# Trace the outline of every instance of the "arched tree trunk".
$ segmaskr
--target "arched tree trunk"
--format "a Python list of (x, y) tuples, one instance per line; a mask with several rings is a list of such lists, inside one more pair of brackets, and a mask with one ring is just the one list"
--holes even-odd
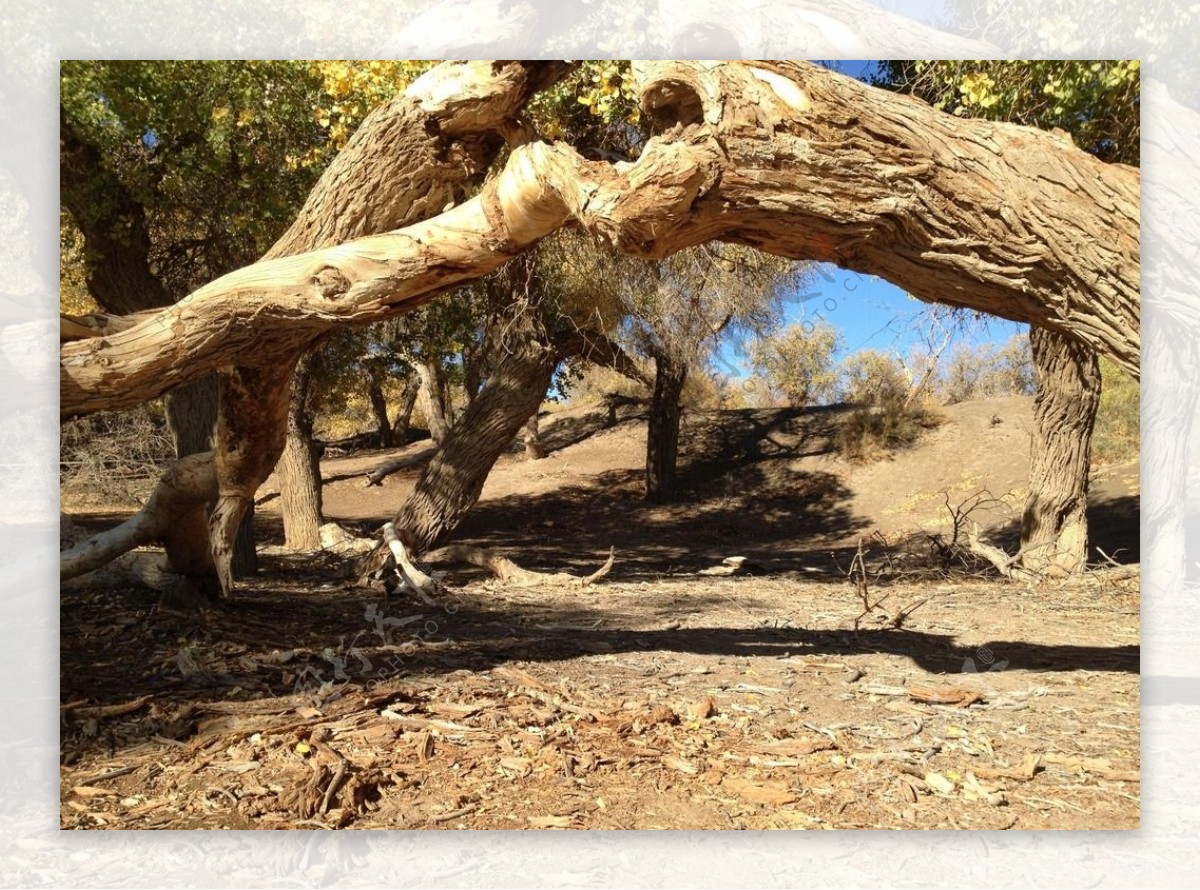
[(1087, 557), (1087, 525), (1086, 514), (1091, 440), (1102, 387), (1098, 361), (1093, 350), (1054, 332), (1031, 327), (1030, 340), (1039, 385), (1034, 406), (1035, 421), (1028, 497), (1023, 511), (1021, 531), (1022, 565), (1039, 573), (1068, 574), (1083, 570)]
[(411, 419), (419, 395), (420, 387), (419, 378), (414, 374), (406, 378), (401, 403), (400, 409), (393, 425), (393, 439), (395, 444), (402, 447), (408, 443)]
[(312, 418), (307, 404), (311, 380), (312, 354), (300, 360), (292, 387), (287, 414), (287, 438), (278, 466), (280, 481), (280, 497), (285, 536), (285, 547), (297, 551), (312, 551), (320, 548), (319, 528), (322, 523), (322, 494), (319, 461), (312, 437)]
[(372, 375), (368, 382), (368, 397), (376, 422), (378, 434), (378, 448), (392, 448), (395, 442), (392, 426), (388, 413), (387, 401), (383, 391), (382, 382), (378, 377)]
[[(64, 345), (60, 352), (60, 415), (68, 417), (137, 404), (215, 369), (223, 369), (216, 455), (220, 495), (212, 524), (216, 557), (230, 547), (243, 508), (283, 448), (287, 393), (225, 399), (228, 386), (284, 386), (297, 355), (337, 324), (369, 324), (417, 307), (440, 289), (485, 275), (571, 219), (629, 252), (658, 257), (713, 239), (749, 244), (789, 258), (826, 261), (895, 282), (918, 296), (1052, 329), (1110, 356), (1129, 373), (1138, 375), (1140, 300), (1139, 173), (1099, 162), (1051, 134), (1016, 126), (960, 119), (801, 62), (710, 63), (646, 61), (632, 69), (645, 116), (658, 128), (633, 164), (614, 165), (587, 160), (565, 143), (532, 143), (515, 148), (506, 167), (469, 200), (462, 200), (464, 181), (477, 182), (529, 94), (563, 73), (550, 63), (475, 63), (452, 70), (461, 81), (482, 84), (483, 90), (449, 85), (439, 69), (414, 84), (386, 118), (373, 114), (323, 176), (282, 248), (285, 253), (327, 243), (339, 246), (262, 262), (214, 281), (185, 301), (112, 336)], [(379, 125), (396, 123), (393, 142)]]
[(451, 427), (449, 400), (444, 372), (439, 359), (428, 359), (422, 358), (412, 362), (420, 380), (420, 402), (431, 438), (439, 445), (445, 441)]
[(680, 400), (688, 371), (686, 364), (661, 354), (656, 359), (656, 373), (648, 420), (646, 459), (645, 494), (647, 500), (658, 503), (669, 500), (674, 495), (681, 414)]
[(548, 455), (541, 440), (539, 430), (539, 419), (536, 409), (526, 422), (523, 428), (522, 435), (526, 459), (533, 461), (543, 459)]

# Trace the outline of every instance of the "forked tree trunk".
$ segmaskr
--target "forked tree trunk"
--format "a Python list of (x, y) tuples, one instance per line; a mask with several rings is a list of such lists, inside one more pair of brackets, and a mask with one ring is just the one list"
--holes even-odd
[(408, 443), (411, 419), (419, 394), (420, 387), (417, 375), (411, 375), (406, 379), (399, 412), (393, 425), (393, 439), (396, 445), (403, 447)]
[(449, 432), (436, 455), (397, 515), (395, 522), (401, 537), (410, 550), (420, 553), (436, 546), (455, 530), (477, 501), (492, 467), (530, 416), (538, 409), (550, 384), (557, 361), (554, 351), (534, 335), (518, 342), (497, 361), (486, 383)]
[(368, 396), (372, 411), (375, 417), (378, 434), (378, 448), (391, 448), (394, 444), (393, 431), (388, 412), (387, 402), (380, 380), (372, 375), (368, 383)]
[(1022, 566), (1037, 573), (1068, 574), (1083, 570), (1087, 557), (1087, 524), (1086, 515), (1091, 438), (1101, 392), (1099, 364), (1094, 351), (1059, 334), (1033, 327), (1029, 335), (1039, 384), (1034, 407), (1035, 421), (1028, 497), (1023, 511), (1021, 532)]
[(319, 461), (312, 437), (312, 419), (307, 404), (311, 380), (311, 355), (301, 360), (297, 369), (289, 402), (287, 418), (287, 438), (278, 467), (280, 479), (280, 496), (285, 536), (285, 547), (295, 551), (312, 551), (320, 548), (319, 528), (322, 523), (322, 503)]
[(438, 359), (420, 359), (413, 363), (420, 380), (420, 402), (431, 437), (436, 444), (442, 444), (448, 435), (451, 425), (447, 388), (444, 372)]
[(536, 409), (523, 426), (522, 436), (526, 458), (531, 461), (544, 459), (547, 455), (544, 445), (541, 440), (539, 430), (539, 419)]
[(656, 375), (649, 411), (646, 454), (645, 495), (647, 500), (658, 503), (669, 500), (675, 492), (676, 472), (681, 414), (680, 400), (688, 370), (686, 364), (661, 355), (656, 358)]

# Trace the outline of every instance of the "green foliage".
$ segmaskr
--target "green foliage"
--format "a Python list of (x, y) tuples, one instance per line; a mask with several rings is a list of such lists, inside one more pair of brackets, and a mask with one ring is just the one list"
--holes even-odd
[(1140, 157), (1140, 61), (1134, 60), (946, 61), (917, 60), (881, 62), (880, 85), (918, 95), (936, 107), (956, 115), (1016, 123), (1048, 130), (1058, 128), (1071, 135), (1076, 145), (1104, 160), (1138, 165)]
[(751, 366), (770, 392), (781, 396), (793, 407), (828, 403), (836, 394), (839, 378), (833, 356), (842, 347), (843, 339), (839, 331), (824, 321), (820, 321), (807, 332), (803, 324), (793, 324), (779, 331), (757, 339), (751, 346), (749, 355)]
[(1140, 452), (1140, 384), (1122, 371), (1112, 361), (1102, 357), (1100, 361), (1102, 380), (1102, 392), (1094, 429), (1092, 448), (1093, 460), (1102, 463), (1112, 463), (1135, 459)]

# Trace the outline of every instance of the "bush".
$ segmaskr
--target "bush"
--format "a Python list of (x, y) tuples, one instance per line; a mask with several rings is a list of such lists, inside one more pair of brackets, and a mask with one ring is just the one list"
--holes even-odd
[(1102, 357), (1100, 363), (1102, 382), (1102, 392), (1094, 428), (1092, 451), (1092, 460), (1096, 463), (1114, 463), (1136, 458), (1140, 452), (1140, 385), (1109, 360)]
[(79, 504), (102, 505), (126, 505), (143, 503), (167, 465), (175, 456), (174, 444), (160, 404), (156, 402), (127, 411), (99, 413), (63, 424), (61, 428), (60, 463), (60, 485), (63, 498)]
[(890, 456), (894, 451), (914, 444), (927, 431), (940, 425), (941, 416), (919, 405), (905, 405), (902, 400), (890, 399), (877, 406), (861, 407), (853, 411), (840, 427), (836, 439), (837, 451), (850, 462), (871, 462)]

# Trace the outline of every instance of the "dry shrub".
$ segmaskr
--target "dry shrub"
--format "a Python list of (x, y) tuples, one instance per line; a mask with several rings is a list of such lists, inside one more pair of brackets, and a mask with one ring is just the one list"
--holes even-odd
[(853, 462), (871, 462), (890, 456), (894, 451), (913, 445), (927, 431), (937, 427), (943, 420), (939, 414), (920, 404), (905, 404), (902, 400), (889, 399), (876, 406), (866, 406), (855, 409), (843, 422), (836, 437), (837, 450), (846, 459)]
[(99, 413), (63, 424), (61, 428), (60, 461), (60, 480), (62, 499), (78, 505), (139, 505), (143, 503), (166, 466), (175, 456), (174, 444), (160, 404), (152, 403), (129, 411)]
[(1094, 428), (1092, 450), (1093, 461), (1097, 463), (1118, 463), (1137, 458), (1140, 453), (1140, 384), (1106, 358), (1101, 358), (1102, 392)]

